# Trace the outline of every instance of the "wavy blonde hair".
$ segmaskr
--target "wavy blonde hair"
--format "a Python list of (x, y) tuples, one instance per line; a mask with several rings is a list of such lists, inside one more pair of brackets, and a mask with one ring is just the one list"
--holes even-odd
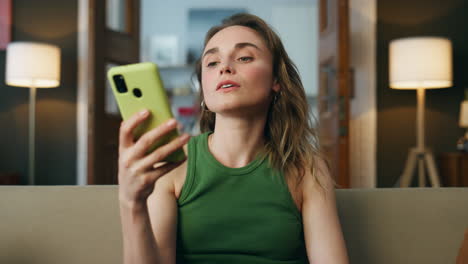
[[(204, 47), (215, 34), (225, 28), (232, 26), (243, 26), (253, 29), (261, 36), (273, 57), (273, 74), (280, 85), (280, 91), (273, 94), (264, 131), (265, 140), (264, 151), (272, 167), (281, 171), (288, 182), (296, 183), (295, 188), (299, 187), (303, 180), (306, 170), (310, 169), (313, 178), (322, 188), (324, 185), (323, 178), (318, 176), (316, 166), (315, 158), (319, 157), (327, 161), (320, 150), (317, 132), (312, 125), (313, 116), (309, 114), (309, 108), (305, 92), (297, 68), (288, 55), (279, 37), (264, 20), (252, 14), (240, 13), (224, 19), (220, 25), (213, 27), (207, 32), (204, 43)], [(215, 123), (215, 113), (208, 110), (204, 104), (200, 118), (200, 132), (214, 131)], [(195, 73), (201, 85), (201, 58), (197, 61)], [(203, 102), (203, 89), (200, 89), (200, 98)]]

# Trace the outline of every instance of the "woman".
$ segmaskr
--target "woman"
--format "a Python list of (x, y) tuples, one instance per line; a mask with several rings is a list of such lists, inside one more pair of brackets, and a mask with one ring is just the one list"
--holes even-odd
[[(279, 38), (262, 19), (250, 14), (238, 14), (227, 19), (219, 26), (212, 28), (207, 34), (203, 53), (197, 65), (197, 75), (201, 84), (202, 111), (200, 123), (202, 134), (190, 139), (188, 135), (183, 135), (145, 156), (145, 149), (162, 136), (177, 127), (177, 122), (172, 120), (147, 133), (134, 143), (131, 131), (149, 116), (147, 111), (122, 123), (120, 134), (119, 169), (119, 195), (124, 244), (124, 263), (177, 263), (203, 263), (349, 263), (336, 210), (333, 181), (318, 150), (315, 131), (311, 128), (305, 94), (297, 70), (289, 58)], [(180, 163), (158, 165), (166, 156), (188, 143), (188, 159)]]

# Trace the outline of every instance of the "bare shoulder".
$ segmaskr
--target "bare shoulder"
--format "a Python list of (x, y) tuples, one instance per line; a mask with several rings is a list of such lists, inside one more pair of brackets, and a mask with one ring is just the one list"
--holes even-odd
[(187, 157), (187, 158), (180, 166), (173, 170), (174, 176), (173, 174), (173, 179), (174, 193), (177, 200), (180, 196), (180, 193), (183, 185), (184, 185), (187, 173), (188, 159), (188, 144), (184, 145), (184, 152), (186, 153)]
[(298, 210), (302, 213), (303, 206), (306, 200), (316, 199), (317, 196), (325, 193), (329, 193), (334, 186), (333, 180), (331, 179), (329, 171), (326, 162), (321, 158), (316, 158), (315, 163), (311, 166), (314, 166), (314, 174), (312, 174), (312, 168), (306, 168), (304, 176), (301, 181), (300, 187), (296, 188), (296, 181), (291, 178), (287, 179), (288, 188), (293, 198)]
[(172, 182), (174, 190), (174, 194), (177, 200), (180, 196), (180, 195), (183, 185), (184, 185), (187, 173), (187, 169), (188, 163), (187, 165), (188, 160), (186, 159), (181, 165), (172, 171), (173, 173), (172, 178)]
[(314, 162), (312, 166), (314, 166), (313, 175), (312, 170), (308, 170), (304, 178), (302, 193), (304, 200), (308, 200), (311, 198), (319, 196), (324, 197), (328, 195), (334, 191), (334, 182), (330, 174), (328, 166), (326, 162), (323, 158), (319, 157), (315, 157)]
[[(157, 180), (155, 183), (154, 191), (157, 192), (158, 191), (169, 192), (174, 195), (177, 200), (180, 194), (181, 189), (185, 181), (187, 168), (187, 158), (183, 163)], [(184, 145), (184, 150), (187, 156), (188, 154), (188, 150), (187, 145)]]

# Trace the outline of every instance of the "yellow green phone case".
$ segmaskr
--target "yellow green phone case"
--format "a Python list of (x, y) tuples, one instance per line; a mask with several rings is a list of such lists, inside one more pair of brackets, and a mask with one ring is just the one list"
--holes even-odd
[[(150, 117), (137, 127), (134, 131), (134, 137), (138, 138), (143, 134), (173, 117), (168, 99), (161, 80), (157, 66), (153, 63), (146, 62), (113, 67), (108, 71), (107, 76), (110, 83), (121, 114), (124, 120), (130, 119), (130, 117), (144, 109), (148, 109), (151, 113)], [(156, 142), (148, 149), (147, 153), (151, 152), (156, 148), (167, 143), (178, 136), (177, 128), (160, 140)], [(173, 162), (177, 162), (182, 160), (186, 157), (183, 149), (179, 149), (167, 157), (164, 161)], [(123, 86), (126, 86), (127, 91), (124, 91)], [(122, 86), (122, 78), (124, 81)]]

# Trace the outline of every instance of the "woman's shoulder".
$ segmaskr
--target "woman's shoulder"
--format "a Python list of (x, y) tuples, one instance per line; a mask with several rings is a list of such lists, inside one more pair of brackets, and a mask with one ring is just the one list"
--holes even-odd
[(175, 195), (173, 196), (178, 199), (182, 187), (185, 181), (186, 172), (187, 168), (188, 156), (188, 147), (186, 143), (183, 148), (186, 154), (187, 158), (178, 166), (172, 170), (168, 172), (157, 180), (156, 179), (154, 191), (161, 191), (170, 193)]
[(172, 190), (176, 198), (179, 199), (181, 191), (186, 179), (189, 155), (189, 147), (191, 144), (192, 148), (201, 140), (206, 139), (209, 132), (205, 132), (191, 137), (190, 141), (183, 147), (185, 153), (187, 158), (182, 164), (164, 176), (168, 176), (168, 180), (170, 181), (172, 186)]
[(329, 195), (334, 191), (335, 186), (335, 182), (330, 173), (329, 166), (325, 158), (319, 156), (315, 156), (313, 162), (312, 167), (306, 172), (302, 186), (302, 196), (304, 200), (313, 200), (319, 198), (319, 197), (324, 198)]
[[(287, 177), (286, 180), (289, 190), (300, 213), (302, 213), (303, 204), (305, 199), (309, 199), (311, 195), (322, 194), (330, 191), (331, 188), (333, 190), (334, 182), (330, 175), (326, 161), (322, 158), (317, 156), (318, 157), (314, 157), (314, 162), (306, 167), (304, 169), (304, 173), (303, 177), (299, 177), (299, 175), (295, 175), (295, 177)], [(298, 186), (297, 184), (299, 179), (300, 183)]]
[(178, 199), (180, 196), (181, 190), (183, 185), (184, 185), (187, 173), (188, 159), (188, 144), (187, 144), (185, 145), (184, 146), (184, 153), (185, 151), (187, 157), (185, 161), (179, 166), (172, 171), (171, 170), (171, 174), (175, 197)]

